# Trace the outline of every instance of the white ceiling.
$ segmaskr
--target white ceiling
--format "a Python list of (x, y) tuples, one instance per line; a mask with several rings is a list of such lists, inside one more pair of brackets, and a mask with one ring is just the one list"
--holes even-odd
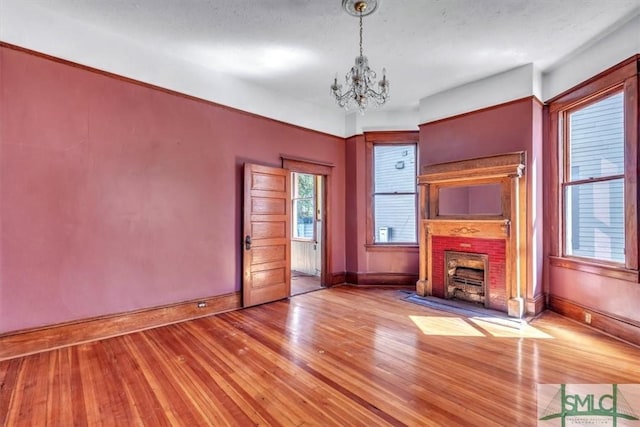
[[(110, 40), (108, 47), (125, 51), (133, 46), (149, 52), (145, 57), (125, 56), (127, 62), (146, 61), (156, 54), (176, 63), (178, 68), (193, 67), (210, 69), (212, 79), (220, 73), (286, 96), (320, 106), (334, 108), (328, 88), (335, 73), (342, 77), (352, 64), (358, 48), (358, 20), (342, 11), (341, 0), (6, 0), (0, 0), (0, 12), (14, 11), (19, 4), (44, 11), (54, 20), (59, 19), (66, 28), (81, 25)], [(640, 10), (639, 0), (380, 0), (378, 11), (364, 19), (364, 50), (373, 69), (379, 71), (385, 66), (391, 83), (391, 99), (385, 110), (416, 108), (420, 99), (435, 93), (526, 64), (533, 64), (540, 72), (550, 70), (573, 52), (582, 49), (636, 16)], [(86, 40), (64, 50), (67, 59), (96, 66), (90, 59), (100, 55)], [(38, 29), (54, 46), (61, 29), (53, 25)], [(32, 30), (20, 38), (20, 43), (38, 49)], [(110, 64), (112, 71), (117, 72), (119, 64)], [(123, 70), (133, 65), (122, 63)]]

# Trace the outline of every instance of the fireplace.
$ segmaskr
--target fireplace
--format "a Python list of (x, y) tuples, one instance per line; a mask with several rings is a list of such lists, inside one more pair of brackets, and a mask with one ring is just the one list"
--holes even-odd
[(418, 180), (420, 191), (420, 216), (419, 253), (420, 269), (416, 289), (417, 295), (460, 299), (482, 304), (486, 307), (506, 312), (512, 317), (523, 317), (525, 306), (528, 248), (526, 244), (527, 202), (527, 186), (524, 172), (525, 158), (524, 151), (480, 158), (424, 166)]
[(488, 255), (484, 254), (450, 251), (445, 251), (445, 298), (450, 299), (457, 299), (479, 303), (485, 306), (489, 307), (488, 288)]
[[(493, 230), (485, 228), (485, 233), (494, 237), (490, 238), (467, 237), (466, 235), (450, 236), (453, 230), (445, 224), (429, 224), (431, 238), (430, 243), (430, 259), (432, 266), (430, 275), (431, 295), (442, 298), (451, 298), (447, 294), (449, 286), (447, 254), (456, 254), (455, 258), (468, 257), (467, 260), (459, 261), (462, 267), (469, 267), (479, 270), (481, 267), (484, 272), (484, 300), (480, 301), (477, 295), (468, 300), (481, 303), (486, 307), (504, 312), (508, 312), (508, 291), (506, 255), (506, 243), (504, 238), (498, 238), (503, 228)], [(466, 288), (472, 291), (477, 294), (478, 288)], [(478, 259), (482, 259), (482, 268), (479, 264)], [(456, 298), (463, 299), (460, 294)], [(469, 272), (465, 271), (459, 277)], [(467, 284), (471, 283), (467, 279)]]

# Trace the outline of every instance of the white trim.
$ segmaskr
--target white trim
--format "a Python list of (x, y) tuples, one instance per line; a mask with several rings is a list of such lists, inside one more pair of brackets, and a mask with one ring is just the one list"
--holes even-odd
[(543, 90), (542, 99), (546, 101), (588, 79), (636, 54), (640, 53), (640, 11), (634, 17), (614, 31), (607, 34), (587, 45), (565, 58), (562, 62), (543, 74)]
[(511, 101), (535, 95), (540, 92), (539, 85), (535, 83), (540, 81), (539, 73), (531, 63), (479, 80), (441, 92), (431, 95), (420, 100), (419, 117), (421, 124), (489, 107)]
[(345, 120), (346, 137), (349, 137), (371, 131), (415, 131), (419, 130), (418, 125), (419, 116), (417, 106), (416, 108), (407, 110), (369, 110), (363, 115), (357, 112), (351, 112), (346, 115)]

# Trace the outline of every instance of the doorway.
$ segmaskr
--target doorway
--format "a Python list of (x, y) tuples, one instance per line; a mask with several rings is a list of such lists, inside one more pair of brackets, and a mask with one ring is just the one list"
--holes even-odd
[[(274, 301), (333, 285), (339, 275), (332, 274), (331, 263), (331, 213), (332, 164), (322, 163), (282, 156), (282, 169), (248, 163), (244, 163), (243, 232), (242, 240), (243, 254), (243, 308)], [(297, 247), (294, 251), (299, 260), (291, 262), (293, 242), (306, 243), (307, 254), (300, 254)], [(297, 191), (296, 199), (308, 201), (294, 202), (292, 181), (294, 173), (310, 176), (295, 184)], [(294, 217), (296, 222), (294, 238)], [(292, 267), (298, 268), (292, 273)]]
[(307, 172), (300, 172), (292, 171), (290, 180), (291, 184), (292, 221), (291, 244), (291, 295), (296, 295), (317, 290), (323, 287), (322, 275), (324, 263), (325, 221), (324, 214), (325, 210), (324, 205), (325, 183), (324, 176)]

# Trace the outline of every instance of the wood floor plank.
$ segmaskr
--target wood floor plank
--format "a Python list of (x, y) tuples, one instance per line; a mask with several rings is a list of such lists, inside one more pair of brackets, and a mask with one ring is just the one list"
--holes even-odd
[(175, 380), (174, 374), (167, 366), (167, 362), (162, 360), (157, 348), (151, 340), (148, 333), (137, 334), (136, 339), (128, 340), (129, 350), (134, 356), (141, 369), (146, 381), (160, 403), (163, 413), (168, 420), (170, 425), (180, 425), (180, 423), (187, 425), (199, 425), (201, 420), (189, 403), (189, 396), (183, 394), (179, 384)]
[(157, 395), (142, 371), (142, 369), (131, 349), (130, 343), (137, 338), (136, 334), (111, 341), (115, 360), (118, 366), (118, 375), (122, 376), (124, 389), (129, 401), (136, 410), (135, 414), (134, 425), (151, 425), (161, 427), (171, 425), (165, 414)]
[[(411, 406), (405, 404), (407, 399), (401, 399), (406, 392), (402, 385), (402, 381), (398, 381), (400, 386), (392, 381), (388, 381), (371, 370), (371, 364), (367, 363), (365, 354), (361, 353), (341, 355), (339, 351), (335, 351), (333, 347), (340, 342), (335, 333), (336, 329), (331, 327), (332, 333), (328, 336), (316, 337), (320, 346), (317, 352), (323, 356), (319, 357), (312, 352), (299, 352), (293, 357), (305, 360), (314, 371), (316, 376), (335, 377), (343, 393), (348, 394), (355, 400), (369, 402), (365, 406), (396, 425), (399, 421), (389, 413), (399, 413), (409, 425), (424, 424), (424, 405), (428, 403), (414, 398)], [(432, 418), (441, 418), (442, 422), (456, 422), (458, 408), (454, 407), (446, 410), (439, 406), (438, 413), (431, 413)], [(263, 313), (258, 313), (262, 317), (254, 324), (254, 328), (258, 325), (262, 325), (261, 332), (271, 322), (267, 320), (270, 316), (265, 317)], [(387, 343), (380, 341), (381, 347), (376, 353), (379, 362), (381, 354), (387, 349)], [(404, 365), (399, 372), (402, 377), (406, 373)], [(491, 425), (488, 420), (483, 420), (483, 425)], [(305, 337), (299, 337), (298, 342), (305, 341)], [(242, 323), (250, 323), (245, 316)], [(277, 331), (272, 335), (277, 337), (281, 334)], [(313, 342), (309, 342), (310, 347), (314, 347)], [(348, 332), (339, 335), (348, 336)]]
[(246, 389), (242, 387), (232, 378), (233, 368), (228, 366), (223, 359), (216, 357), (204, 343), (212, 338), (212, 334), (199, 335), (197, 330), (191, 327), (185, 328), (181, 325), (177, 325), (185, 330), (185, 334), (180, 337), (179, 343), (190, 350), (189, 356), (185, 361), (192, 371), (194, 376), (210, 399), (215, 399), (224, 410), (224, 421), (222, 425), (234, 422), (240, 425), (266, 425), (273, 424), (276, 420), (269, 417), (264, 417), (251, 409), (258, 403), (247, 393)]
[[(254, 352), (248, 351), (245, 344), (247, 337), (244, 331), (240, 330), (233, 333), (238, 347), (230, 349), (241, 356), (240, 362), (233, 366), (236, 379), (244, 383), (246, 387), (252, 388), (255, 395), (269, 407), (269, 411), (272, 416), (284, 417), (288, 424), (298, 425), (311, 415), (324, 424), (331, 421), (325, 414), (333, 409), (326, 406), (319, 406), (314, 402), (323, 400), (322, 394), (315, 391), (323, 386), (298, 367), (287, 363), (278, 352), (271, 352), (269, 348), (256, 345)], [(254, 384), (256, 375), (265, 381), (268, 387), (258, 387)], [(226, 325), (221, 324), (217, 329), (222, 330), (226, 329), (230, 331), (234, 329), (233, 325), (230, 323)], [(228, 360), (233, 360), (232, 354), (221, 353), (221, 358)], [(352, 415), (346, 411), (341, 415), (346, 419)], [(274, 413), (274, 411), (281, 411), (284, 407), (287, 413)], [(280, 403), (274, 406), (274, 402)]]
[[(338, 385), (343, 394), (348, 393), (353, 401), (362, 401), (359, 396), (363, 385), (369, 382), (369, 373), (358, 372), (347, 369), (351, 361), (347, 359), (342, 359), (340, 355), (331, 351), (327, 346), (319, 349), (300, 352), (287, 356), (290, 361), (301, 359), (305, 362), (302, 366), (315, 377), (322, 377), (324, 382), (328, 382), (327, 377), (324, 372), (330, 371), (335, 373), (342, 381), (331, 384), (335, 389)], [(242, 320), (248, 331), (255, 330), (258, 325), (263, 325), (260, 329), (261, 336), (256, 335), (252, 337), (262, 342), (269, 343), (271, 348), (276, 348), (280, 347), (280, 351), (286, 354), (285, 350), (291, 350), (287, 345), (277, 341), (277, 336), (281, 336), (281, 332), (276, 330), (267, 335), (267, 323), (250, 319), (245, 316)], [(376, 405), (367, 404), (360, 404), (361, 408), (353, 408), (362, 411), (373, 412), (379, 415), (383, 415), (383, 411)], [(373, 392), (383, 396), (390, 393), (384, 386), (372, 383)], [(386, 417), (388, 422), (396, 424), (397, 420), (392, 417)], [(354, 385), (348, 389), (343, 386), (347, 380)], [(305, 341), (305, 337), (299, 337), (298, 342)], [(313, 365), (312, 360), (316, 361), (317, 366)]]
[(640, 383), (640, 349), (552, 313), (545, 313), (523, 329), (491, 319), (464, 316), (409, 303), (400, 290), (342, 286), (297, 296), (273, 303), (101, 341), (0, 362), (0, 425), (15, 426), (86, 426), (374, 426), (536, 426), (536, 385), (548, 383)]

